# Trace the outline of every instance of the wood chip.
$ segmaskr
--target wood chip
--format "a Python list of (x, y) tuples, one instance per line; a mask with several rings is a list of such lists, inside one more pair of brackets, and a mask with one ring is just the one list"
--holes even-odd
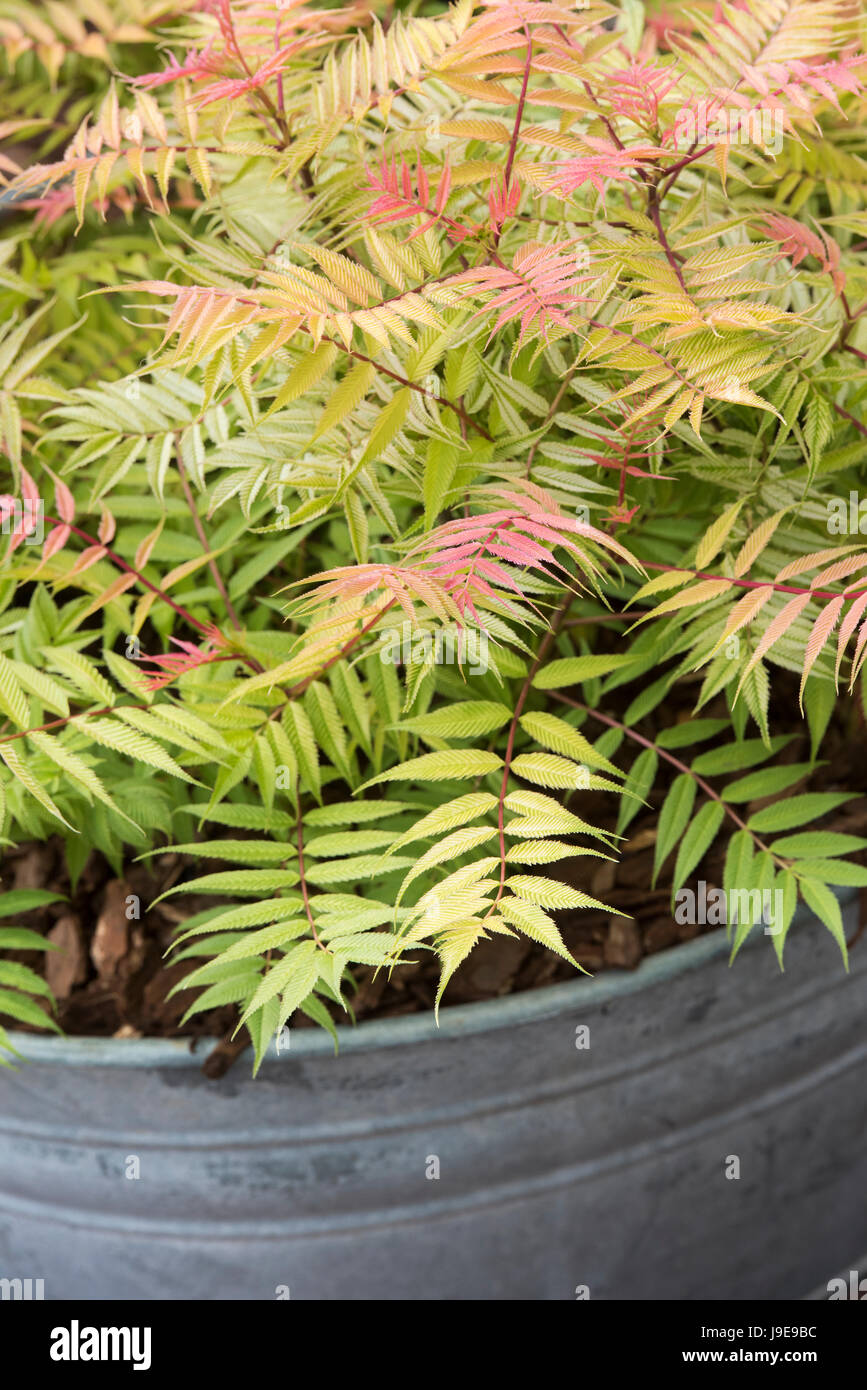
[(628, 969), (634, 969), (641, 960), (643, 952), (642, 947), (641, 934), (636, 923), (632, 919), (616, 917), (611, 919), (608, 935), (604, 948), (605, 965)]
[(98, 918), (91, 946), (91, 958), (96, 969), (102, 979), (108, 981), (115, 978), (129, 950), (131, 921), (126, 917), (126, 900), (130, 892), (128, 884), (123, 880), (113, 880), (107, 884), (102, 909)]
[(56, 999), (61, 1000), (68, 998), (74, 988), (85, 981), (88, 973), (87, 952), (80, 921), (74, 914), (62, 915), (48, 933), (46, 938), (60, 949), (48, 952), (45, 959), (45, 978)]

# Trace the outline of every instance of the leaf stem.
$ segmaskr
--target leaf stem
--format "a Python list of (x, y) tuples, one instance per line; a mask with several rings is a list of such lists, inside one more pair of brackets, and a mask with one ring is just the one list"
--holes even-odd
[(496, 897), (485, 916), (491, 916), (503, 895), (506, 878), (506, 857), (504, 824), (505, 802), (517, 728), (533, 679), (547, 655), (561, 628), (576, 594), (570, 588), (563, 598), (539, 647), (535, 658), (522, 684), (509, 729), (498, 803), (498, 820), (500, 867), (500, 882)]
[(74, 534), (89, 544), (100, 548), (109, 559), (123, 571), (133, 575), (141, 584), (169, 606), (188, 623), (209, 636), (209, 630), (206, 624), (202, 623), (148, 579), (138, 570), (130, 565), (109, 547), (99, 540), (71, 523), (46, 515), (43, 520), (53, 526), (65, 526)]
[(241, 631), (241, 626), (227, 589), (217, 566), (215, 558), (210, 553), (210, 548), (189, 482), (186, 470), (181, 456), (180, 439), (176, 435), (176, 459), (180, 480), (197, 535), (204, 551), (209, 555), (208, 566), (218, 591), (225, 605), (228, 616), (236, 631)]
[(760, 850), (770, 853), (778, 865), (786, 867), (787, 864), (772, 852), (769, 848), (749, 827), (727, 802), (700, 776), (687, 765), (651, 740), (638, 733), (633, 729), (596, 709), (572, 699), (555, 689), (551, 694), (564, 703), (587, 714), (610, 727), (618, 730), (645, 748), (655, 752), (681, 773), (689, 775), (707, 796), (721, 804), (724, 809), (740, 830), (746, 830)]

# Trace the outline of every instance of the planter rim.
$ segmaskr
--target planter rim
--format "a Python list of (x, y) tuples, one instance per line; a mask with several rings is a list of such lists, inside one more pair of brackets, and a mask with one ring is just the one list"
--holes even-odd
[[(336, 1027), (340, 1053), (416, 1044), (489, 1032), (551, 1017), (579, 1006), (595, 1007), (670, 979), (725, 955), (732, 947), (725, 931), (717, 928), (697, 938), (643, 958), (637, 969), (558, 983), (497, 998), (442, 1010), (438, 1027), (432, 1010), (405, 1016)], [(25, 1060), (56, 1065), (114, 1067), (198, 1067), (217, 1044), (218, 1039), (204, 1039), (205, 1045), (192, 1049), (190, 1038), (157, 1038), (123, 1039), (96, 1037), (58, 1037), (8, 1030), (8, 1039)], [(332, 1037), (321, 1028), (292, 1031), (290, 1046), (278, 1054), (273, 1040), (266, 1055), (267, 1060), (291, 1063), (294, 1059), (335, 1054)], [(816, 918), (809, 908), (801, 902), (789, 930), (797, 930)], [(858, 888), (831, 888), (843, 906), (857, 896)], [(754, 949), (765, 933), (752, 930), (740, 950)]]

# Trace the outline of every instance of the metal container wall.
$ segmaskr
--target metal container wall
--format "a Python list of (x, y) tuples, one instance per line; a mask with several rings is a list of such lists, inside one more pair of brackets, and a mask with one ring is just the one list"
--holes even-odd
[[(221, 1082), (206, 1081), (184, 1043), (15, 1037), (30, 1063), (0, 1074), (0, 1277), (44, 1278), (46, 1298), (365, 1299), (784, 1298), (805, 1296), (867, 1247), (867, 943), (855, 949), (848, 977), (830, 935), (813, 919), (802, 919), (787, 942), (785, 975), (758, 928), (731, 970), (724, 935), (718, 932), (648, 959), (634, 972), (580, 980), (489, 1003), (443, 1010), (439, 1031), (427, 1015), (344, 1029), (338, 1058), (325, 1034), (303, 1030), (251, 1080), (247, 1054)], [(841, 892), (847, 936), (858, 926), (857, 898)]]

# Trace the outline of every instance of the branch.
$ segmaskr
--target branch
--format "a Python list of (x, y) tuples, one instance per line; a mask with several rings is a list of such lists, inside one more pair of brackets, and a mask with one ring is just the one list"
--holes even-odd
[(533, 45), (529, 25), (525, 24), (524, 29), (527, 47), (525, 64), (522, 85), (518, 102), (517, 111), (508, 153), (504, 179), (505, 189), (507, 193), (511, 183), (511, 176), (526, 99), (532, 60)]
[[(176, 459), (180, 478), (186, 501), (200, 542), (204, 551), (209, 554), (211, 548), (208, 543), (207, 538), (189, 483), (185, 467), (181, 456), (180, 441), (176, 432)], [(240, 624), (226, 587), (217, 567), (215, 557), (209, 556), (208, 565), (218, 591), (224, 603), (230, 620), (236, 631), (240, 631)]]
[(296, 821), (297, 851), (299, 867), (299, 878), (305, 912), (314, 940), (319, 948), (329, 954), (333, 954), (323, 943), (318, 933), (311, 909), (305, 870), (303, 831), (303, 817), (301, 809), (301, 798), (300, 787), (296, 781), (296, 794), (297, 814)]
[(381, 363), (353, 348), (348, 348), (342, 341), (323, 334), (319, 340), (332, 344), (354, 359), (374, 365), (377, 370), (386, 376), (430, 399), (436, 400), (457, 415), (466, 425), (474, 430), (487, 440), (492, 442), (492, 436), (459, 406), (445, 398), (436, 396), (423, 387), (385, 366)]
[(397, 600), (393, 597), (366, 622), (361, 629), (340, 648), (337, 653), (330, 658), (314, 673), (284, 692), (288, 700), (296, 698), (304, 693), (310, 684), (317, 680), (336, 663), (351, 651), (383, 616), (396, 604)]
[(840, 597), (850, 599), (863, 595), (867, 590), (855, 590), (850, 593), (843, 593), (800, 586), (795, 586), (766, 581), (747, 580), (695, 570), (687, 567), (648, 562), (643, 562), (646, 569), (676, 573), (683, 573), (700, 579), (720, 581), (747, 589), (755, 589), (773, 587), (775, 591), (798, 595), (809, 594), (817, 598), (835, 599)]
[(626, 725), (606, 715), (563, 694), (558, 690), (549, 692), (564, 704), (588, 714), (610, 727), (620, 731), (644, 747), (655, 752), (680, 772), (689, 775), (704, 792), (713, 800), (718, 801), (740, 830), (747, 830), (756, 845), (761, 850), (770, 853), (778, 865), (787, 866), (788, 862), (775, 855), (763, 841), (756, 835), (727, 802), (701, 777), (688, 766), (664, 749)]
[(134, 575), (139, 582), (169, 606), (181, 617), (204, 634), (209, 635), (208, 627), (200, 622), (156, 585), (149, 580), (139, 571), (125, 561), (115, 552), (99, 540), (72, 524), (47, 515), (43, 519), (52, 526), (65, 526), (71, 532), (91, 545), (100, 548), (106, 556), (124, 572)]
[(58, 727), (62, 727), (75, 720), (116, 713), (118, 709), (148, 710), (147, 704), (136, 704), (138, 705), (109, 706), (69, 715), (43, 724), (30, 729), (25, 730), (0, 738), (0, 745), (27, 737), (35, 733), (48, 731)]
[(502, 897), (505, 886), (506, 864), (505, 833), (504, 827), (505, 801), (517, 727), (533, 680), (558, 634), (570, 607), (576, 596), (574, 591), (568, 590), (554, 616), (553, 620), (540, 645), (535, 658), (523, 682), (510, 725), (498, 802), (498, 821), (500, 864), (500, 882), (495, 899), (485, 916), (491, 916)]
[(656, 231), (658, 239), (666, 257), (675, 274), (681, 289), (688, 299), (693, 299), (687, 288), (677, 257), (669, 243), (661, 222), (658, 190), (652, 186), (648, 186), (648, 194), (647, 209)]

